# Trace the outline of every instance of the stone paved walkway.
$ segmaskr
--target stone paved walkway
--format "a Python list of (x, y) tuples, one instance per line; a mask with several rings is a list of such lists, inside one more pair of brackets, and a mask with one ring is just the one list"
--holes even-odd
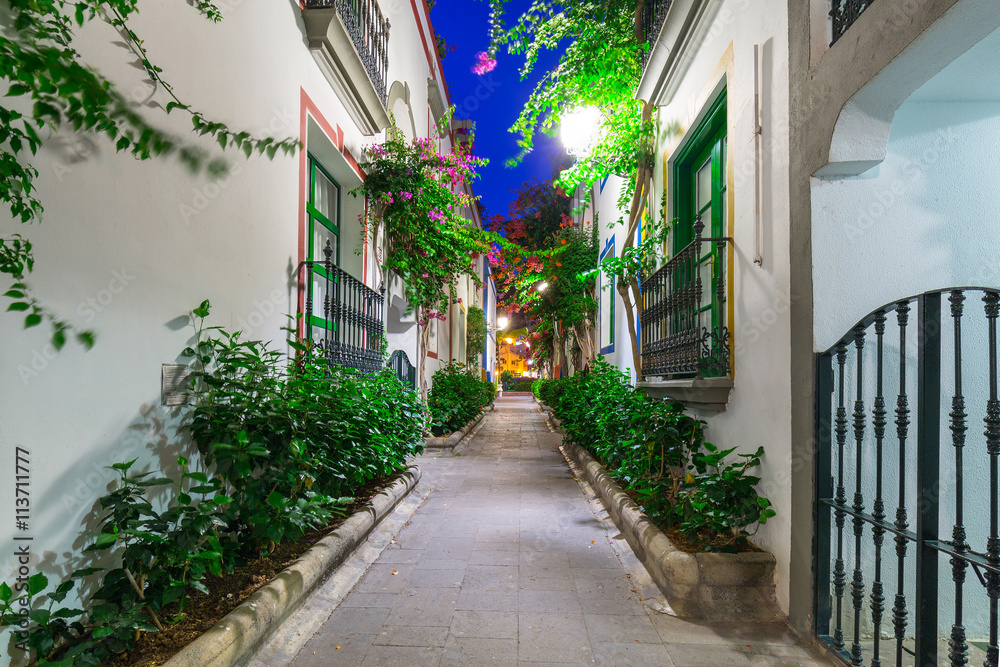
[(399, 534), (292, 662), (299, 667), (338, 665), (408, 665), (571, 664), (711, 666), (827, 666), (796, 645), (790, 633), (781, 626), (713, 626), (688, 623), (651, 609), (639, 599), (602, 523), (598, 520), (559, 450), (559, 436), (551, 432), (529, 396), (504, 396), (461, 454), (426, 454), (419, 462), (425, 474), (420, 483), (434, 489)]

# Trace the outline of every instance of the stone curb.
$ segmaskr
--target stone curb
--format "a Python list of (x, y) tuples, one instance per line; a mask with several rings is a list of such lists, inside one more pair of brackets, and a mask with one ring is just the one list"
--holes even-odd
[(490, 404), (479, 417), (471, 421), (459, 430), (447, 436), (425, 438), (425, 449), (452, 449), (481, 421), (485, 418), (486, 413), (495, 409), (495, 404)]
[[(563, 450), (566, 456), (574, 460), (584, 472), (587, 481), (597, 491), (609, 514), (636, 555), (665, 596), (674, 614), (683, 619), (716, 621), (735, 620), (774, 621), (782, 618), (776, 602), (774, 577), (776, 561), (773, 555), (765, 552), (732, 554), (710, 553), (687, 553), (678, 549), (661, 529), (654, 524), (594, 458), (581, 447), (564, 439)], [(558, 431), (560, 421), (550, 414), (550, 420)]]
[(167, 662), (164, 667), (227, 667), (245, 664), (270, 633), (289, 617), (319, 583), (341, 564), (383, 518), (415, 487), (421, 476), (420, 468), (415, 466), (404, 472), (402, 477), (372, 499), (368, 505), (350, 516), (341, 526), (318, 542), (267, 584), (258, 590), (211, 628)]

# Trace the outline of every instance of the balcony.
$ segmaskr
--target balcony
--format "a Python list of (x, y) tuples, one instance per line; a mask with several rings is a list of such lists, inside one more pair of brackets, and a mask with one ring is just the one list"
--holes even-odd
[(332, 263), (333, 252), (329, 240), (324, 251), (325, 261), (305, 261), (310, 279), (305, 311), (307, 337), (312, 340), (331, 366), (352, 369), (364, 374), (378, 373), (383, 366), (382, 346), (385, 331), (384, 320), (384, 288), (377, 292)]
[(832, 19), (832, 44), (836, 43), (857, 20), (865, 10), (867, 10), (876, 0), (832, 0), (830, 15)]
[(383, 15), (376, 0), (304, 0), (303, 17), (308, 45), (325, 76), (344, 102), (352, 118), (367, 135), (373, 135), (388, 125), (387, 92), (388, 45), (390, 24)]
[(646, 0), (642, 13), (641, 22), (643, 41), (649, 44), (649, 49), (643, 53), (642, 66), (644, 71), (648, 63), (651, 53), (657, 42), (669, 9), (673, 0)]
[[(726, 323), (726, 251), (729, 238), (706, 238), (702, 236), (704, 226), (699, 218), (693, 227), (694, 239), (658, 270), (641, 282), (643, 308), (641, 318), (641, 363), (646, 382), (641, 383), (650, 395), (666, 395), (696, 407), (717, 410), (724, 410), (732, 384), (730, 376), (730, 333)], [(661, 381), (648, 381), (658, 376)]]

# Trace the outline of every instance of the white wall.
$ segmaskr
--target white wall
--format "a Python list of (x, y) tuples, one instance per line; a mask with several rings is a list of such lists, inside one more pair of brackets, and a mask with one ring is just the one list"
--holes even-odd
[(989, 157), (990, 147), (1000, 145), (1000, 102), (908, 102), (899, 109), (893, 122), (885, 161), (879, 167), (854, 178), (828, 181), (813, 179), (815, 316), (816, 348), (825, 350), (863, 316), (886, 303), (929, 290), (961, 285), (1000, 285), (1000, 264), (994, 251), (1000, 238), (1000, 230), (994, 222), (1000, 213), (1000, 204), (994, 194), (1000, 189), (1000, 172)]
[[(97, 346), (87, 353), (74, 343), (58, 354), (49, 347), (46, 327), (22, 331), (20, 317), (0, 317), (0, 457), (12, 462), (16, 445), (31, 451), (33, 569), (51, 574), (70, 570), (65, 558), (83, 545), (77, 538), (96, 500), (114, 479), (105, 466), (138, 456), (140, 469), (169, 467), (178, 453), (192, 454), (192, 445), (177, 432), (177, 411), (160, 407), (160, 365), (175, 362), (192, 335), (185, 315), (205, 297), (213, 302), (211, 323), (283, 344), (285, 314), (296, 312), (297, 292), (293, 275), (299, 259), (300, 156), (268, 159), (231, 154), (234, 174), (217, 182), (189, 174), (172, 159), (141, 162), (114, 152), (108, 141), (70, 136), (49, 140), (37, 159), (39, 194), (46, 207), (43, 224), (27, 226), (3, 222), (4, 234), (23, 232), (35, 243), (36, 271), (28, 279), (45, 305), (77, 325), (97, 330)], [(342, 128), (344, 145), (355, 158), (379, 137), (364, 137), (355, 127), (305, 46), (300, 10), (292, 3), (224, 4), (225, 21), (213, 26), (189, 8), (158, 0), (145, 3), (132, 25), (179, 95), (209, 117), (261, 134), (300, 138), (300, 88), (330, 125)], [(419, 134), (426, 134), (428, 64), (408, 5), (393, 3), (389, 82), (399, 79), (410, 83)], [(110, 27), (98, 21), (86, 28), (83, 51), (89, 62), (142, 97), (149, 91)], [(360, 246), (360, 227), (346, 223), (342, 256), (352, 272), (365, 270), (353, 251)], [(12, 529), (10, 522), (0, 522), (1, 580), (9, 580)], [(190, 120), (177, 111), (167, 118), (150, 109), (148, 116), (190, 140)], [(2, 516), (13, 516), (13, 498), (6, 494), (0, 501)], [(165, 96), (158, 91), (152, 100), (165, 105)], [(65, 145), (77, 146), (75, 163)], [(358, 204), (349, 202), (344, 212), (357, 212)]]
[[(777, 594), (779, 603), (787, 609), (790, 556), (791, 507), (790, 484), (792, 453), (790, 438), (789, 304), (788, 239), (789, 211), (788, 159), (787, 16), (770, 5), (731, 0), (713, 5), (706, 18), (711, 22), (699, 28), (703, 41), (686, 61), (686, 69), (668, 103), (659, 110), (660, 127), (679, 124), (681, 136), (661, 138), (661, 154), (668, 160), (667, 169), (672, 172), (671, 158), (684, 144), (686, 133), (696, 127), (721, 85), (727, 85), (727, 98), (731, 226), (734, 272), (730, 277), (734, 320), (728, 323), (733, 340), (732, 375), (735, 383), (726, 412), (701, 414), (708, 421), (706, 439), (721, 447), (737, 447), (743, 452), (765, 447), (759, 492), (770, 499), (778, 514), (759, 530), (754, 541), (777, 558)], [(763, 183), (763, 266), (754, 265), (754, 44), (760, 45), (763, 160), (761, 175)], [(657, 160), (655, 201), (659, 201), (663, 185), (663, 160)], [(726, 51), (732, 45), (732, 64), (728, 67)], [(672, 206), (673, 190), (668, 191), (668, 206)]]
[[(595, 207), (598, 212), (599, 236), (599, 252), (603, 253), (606, 248), (616, 257), (620, 256), (625, 243), (626, 224), (615, 224), (623, 215), (627, 217), (627, 210), (623, 213), (617, 210), (617, 201), (624, 183), (620, 177), (612, 175), (597, 184), (592, 195)], [(610, 299), (614, 299), (613, 338), (613, 350), (603, 354), (604, 359), (631, 377), (634, 382), (635, 376), (632, 360), (632, 350), (624, 302), (616, 289), (601, 297), (601, 302), (604, 306), (610, 303)], [(610, 313), (608, 309), (599, 308), (598, 317), (599, 321), (596, 330), (596, 343), (599, 350), (607, 349), (612, 342), (603, 337), (602, 332), (607, 332), (610, 327)], [(609, 279), (602, 275), (602, 283), (608, 283)]]
[[(982, 98), (977, 81), (959, 78), (951, 67), (929, 81), (898, 109), (891, 125), (885, 159), (879, 166), (859, 176), (837, 180), (813, 180), (813, 228), (815, 307), (815, 346), (826, 350), (869, 312), (902, 298), (931, 290), (962, 286), (1000, 287), (1000, 266), (995, 252), (1000, 236), (995, 224), (1000, 208), (994, 196), (1000, 186), (1000, 171), (989, 157), (989, 147), (1000, 145), (1000, 101)], [(980, 293), (970, 292), (965, 304), (963, 332), (963, 391), (969, 416), (964, 471), (965, 524), (972, 549), (984, 552), (989, 531), (984, 499), (988, 496), (988, 465), (982, 423), (988, 391), (985, 321)], [(948, 417), (955, 385), (953, 336), (947, 293), (944, 299), (941, 447), (941, 535), (950, 537), (956, 504), (954, 492), (957, 475)], [(970, 638), (986, 638), (987, 599), (973, 572), (968, 573), (965, 598), (965, 622)], [(954, 594), (950, 567), (944, 557), (940, 565), (941, 609), (939, 621), (942, 637), (950, 631)], [(885, 484), (892, 492), (894, 510), (899, 473), (895, 429), (890, 428), (886, 445)], [(869, 509), (874, 495), (874, 442), (870, 431), (862, 444), (866, 469), (864, 493)], [(911, 410), (916, 408), (916, 308), (911, 314), (911, 339), (907, 356)], [(899, 366), (898, 343), (889, 344), (886, 361), (887, 394), (896, 399)], [(869, 372), (862, 387), (869, 414), (875, 392), (873, 375)], [(865, 546), (865, 582), (873, 581), (873, 549)], [(905, 504), (912, 524), (915, 516), (916, 498), (911, 492)], [(854, 476), (853, 443), (845, 455), (848, 476)], [(886, 339), (894, 342), (898, 335), (891, 316)], [(885, 567), (884, 578), (895, 579), (894, 558)], [(911, 464), (906, 472), (911, 490), (915, 472)], [(857, 380), (849, 373), (848, 392), (853, 392)], [(870, 630), (870, 620), (865, 612), (865, 627)], [(912, 587), (907, 592), (912, 605)], [(987, 40), (978, 48), (990, 47)]]

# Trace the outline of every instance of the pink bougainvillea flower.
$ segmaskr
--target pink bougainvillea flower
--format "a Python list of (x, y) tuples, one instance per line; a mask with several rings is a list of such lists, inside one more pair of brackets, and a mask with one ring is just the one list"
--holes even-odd
[(497, 61), (485, 52), (480, 52), (476, 54), (477, 62), (471, 69), (474, 74), (481, 76), (494, 70), (497, 64)]

